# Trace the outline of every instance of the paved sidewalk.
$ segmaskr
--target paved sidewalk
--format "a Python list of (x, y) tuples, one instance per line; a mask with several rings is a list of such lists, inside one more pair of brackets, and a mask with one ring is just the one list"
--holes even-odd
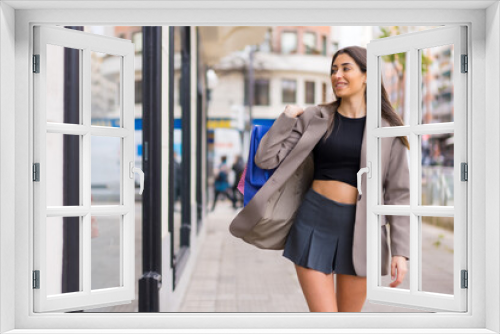
[[(200, 251), (198, 261), (179, 312), (308, 312), (308, 308), (299, 285), (293, 263), (282, 256), (282, 251), (261, 250), (234, 237), (230, 234), (228, 228), (231, 221), (238, 212), (231, 207), (230, 202), (226, 201), (218, 203), (215, 211), (210, 213), (206, 222), (207, 235)], [(366, 301), (361, 312), (419, 312), (418, 310), (375, 304)], [(400, 287), (409, 289), (409, 283), (407, 279)], [(385, 287), (390, 277), (386, 276), (383, 281)], [(425, 237), (431, 245), (434, 239)], [(434, 234), (443, 232), (440, 228)]]
[(230, 234), (228, 228), (232, 219), (238, 211), (232, 208), (229, 201), (219, 202), (214, 212), (209, 213), (206, 223), (207, 235), (199, 255), (198, 261), (185, 297), (179, 311), (184, 312), (307, 312), (308, 308), (297, 280), (295, 270), (291, 262), (281, 256), (281, 251), (261, 250), (244, 242)]

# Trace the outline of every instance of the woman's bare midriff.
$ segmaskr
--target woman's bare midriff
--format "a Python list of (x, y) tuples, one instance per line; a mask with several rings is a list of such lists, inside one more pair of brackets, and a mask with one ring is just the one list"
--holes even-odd
[(351, 204), (355, 204), (357, 200), (358, 192), (357, 188), (347, 183), (339, 181), (331, 180), (314, 180), (311, 186), (313, 190), (322, 195), (332, 200), (342, 203)]

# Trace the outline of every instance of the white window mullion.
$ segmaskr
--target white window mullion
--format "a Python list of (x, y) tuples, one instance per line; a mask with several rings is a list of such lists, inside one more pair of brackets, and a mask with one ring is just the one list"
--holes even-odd
[(377, 205), (373, 208), (372, 212), (378, 215), (406, 215), (415, 214), (419, 216), (451, 217), (454, 217), (455, 211), (453, 206), (421, 206), (399, 205)]
[[(82, 58), (82, 79), (81, 83), (82, 91), (82, 122), (83, 126), (90, 130), (91, 122), (91, 61), (89, 48), (84, 48)], [(91, 214), (89, 209), (83, 218), (83, 234), (82, 243), (83, 247), (82, 252), (83, 261), (81, 265), (81, 272), (83, 283), (83, 292), (90, 295), (91, 289)], [(83, 159), (80, 160), (81, 168), (83, 172), (82, 182), (83, 184), (83, 206), (89, 208), (91, 205), (91, 134), (88, 130), (83, 136)]]
[[(122, 154), (123, 158), (122, 169), (122, 204), (131, 212), (135, 212), (135, 177), (134, 173), (130, 171), (130, 165), (135, 166), (135, 157), (134, 153), (135, 141), (134, 130), (135, 126), (134, 117), (134, 95), (135, 83), (134, 72), (124, 70), (134, 66), (134, 52), (123, 55), (121, 64), (123, 79), (120, 91), (122, 103), (121, 106), (122, 124), (123, 130), (129, 134), (122, 139), (122, 144), (123, 150)], [(134, 283), (132, 280), (135, 276), (135, 239), (134, 235), (135, 229), (135, 221), (134, 216), (130, 214), (122, 215), (121, 231), (123, 239), (121, 257), (120, 261), (122, 266), (121, 277), (122, 286), (131, 288), (127, 292), (130, 299), (135, 299)], [(123, 194), (134, 194), (134, 196), (123, 196)]]
[[(409, 58), (407, 74), (409, 77), (409, 81), (410, 116), (409, 120), (411, 129), (414, 130), (419, 123), (421, 98), (420, 93), (420, 75), (414, 75), (414, 73), (420, 73), (419, 58), (420, 52), (415, 48), (411, 48), (407, 54)], [(419, 230), (418, 218), (413, 211), (410, 215), (410, 259), (409, 263), (410, 267), (410, 293), (414, 294), (418, 292), (421, 280), (421, 255), (419, 250), (421, 249), (421, 240)], [(421, 166), (419, 137), (413, 130), (407, 138), (410, 144), (409, 157), (410, 196), (410, 206), (413, 208), (418, 207), (420, 195), (420, 186)]]
[(47, 132), (52, 133), (66, 134), (73, 135), (83, 135), (89, 132), (89, 130), (88, 126), (87, 126), (76, 124), (55, 123), (47, 122)]
[(82, 217), (88, 213), (90, 209), (89, 207), (79, 206), (68, 206), (52, 207), (48, 206), (46, 212), (46, 216), (49, 217), (73, 217), (80, 216)]
[(89, 133), (95, 136), (120, 137), (124, 137), (133, 134), (134, 129), (110, 128), (96, 126), (72, 124), (56, 123), (47, 122), (46, 127), (46, 131), (49, 133), (56, 133), (70, 135), (84, 135)]
[(419, 135), (424, 134), (443, 134), (454, 133), (455, 124), (452, 122), (447, 122), (445, 123), (426, 124), (411, 126), (413, 125), (408, 125), (389, 127), (384, 127), (378, 128), (373, 130), (373, 134), (378, 137), (384, 138), (385, 137), (409, 136), (411, 132)]

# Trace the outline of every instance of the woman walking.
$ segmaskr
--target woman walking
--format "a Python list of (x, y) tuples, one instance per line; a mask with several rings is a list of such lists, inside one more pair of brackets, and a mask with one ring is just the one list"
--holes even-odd
[[(273, 176), (256, 195), (253, 203), (249, 203), (234, 220), (231, 226), (231, 233), (242, 238), (263, 215), (273, 193), (284, 185), (308, 154), (313, 156), (314, 165), (311, 185), (300, 201), (293, 218), (293, 223), (286, 239), (283, 255), (294, 263), (300, 284), (311, 312), (360, 312), (366, 298), (366, 200), (357, 192), (357, 173), (366, 161), (365, 135), (366, 113), (366, 49), (354, 46), (339, 50), (333, 56), (330, 73), (332, 86), (336, 101), (329, 104), (310, 107), (305, 110), (296, 106), (288, 106), (262, 139), (254, 160), (259, 167), (267, 169), (279, 167)], [(385, 190), (381, 204), (409, 205), (409, 172), (405, 153), (409, 147), (406, 137), (382, 138), (382, 182)], [(390, 271), (394, 280), (390, 287), (398, 286), (405, 277), (409, 255), (409, 216), (383, 216), (391, 226), (391, 250)], [(382, 126), (404, 125), (401, 119), (393, 110), (382, 84)], [(382, 275), (388, 275), (389, 263), (384, 221), (382, 228)], [(275, 210), (277, 216), (283, 211)], [(293, 157), (286, 159), (293, 152)]]

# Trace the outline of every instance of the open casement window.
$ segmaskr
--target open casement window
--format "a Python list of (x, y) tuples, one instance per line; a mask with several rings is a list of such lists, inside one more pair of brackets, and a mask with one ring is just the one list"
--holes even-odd
[(134, 155), (134, 45), (127, 40), (96, 35), (58, 27), (36, 26), (34, 32), (33, 78), (34, 86), (34, 253), (33, 286), (35, 312), (80, 310), (108, 305), (128, 303), (135, 298), (134, 266), (135, 212), (135, 172), (141, 174), (141, 192), (143, 183), (143, 172), (135, 168)]
[[(370, 41), (367, 50), (368, 77), (367, 114), (367, 166), (370, 170), (367, 179), (367, 299), (372, 302), (435, 311), (467, 311), (467, 196), (467, 139), (466, 135), (467, 87), (467, 68), (466, 27), (449, 26)], [(391, 263), (393, 254), (407, 248), (409, 252), (408, 271), (402, 284), (390, 288), (391, 275), (382, 275), (381, 263), (384, 257)], [(390, 104), (403, 121), (403, 126), (383, 126), (381, 81), (385, 87)], [(405, 136), (409, 142), (410, 150), (401, 144), (399, 136)], [(391, 159), (390, 166), (382, 171), (382, 159)], [(392, 146), (383, 143), (394, 138)], [(397, 173), (399, 180), (394, 177), (395, 170), (406, 171)], [(391, 187), (392, 195), (388, 194), (386, 186)], [(403, 156), (401, 147), (405, 148), (406, 160)], [(406, 198), (403, 203), (397, 199)]]

